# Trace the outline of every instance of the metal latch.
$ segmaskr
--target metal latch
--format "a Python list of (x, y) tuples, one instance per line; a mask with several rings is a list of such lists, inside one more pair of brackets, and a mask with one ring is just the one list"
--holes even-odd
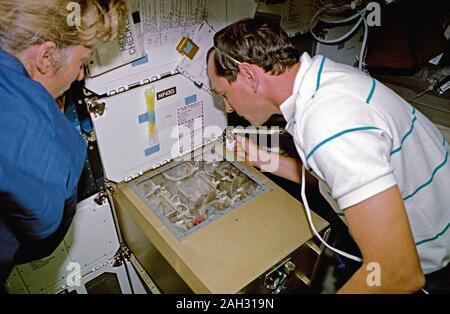
[(265, 276), (265, 280), (264, 285), (267, 289), (272, 290), (272, 294), (279, 294), (282, 290), (286, 289), (286, 285), (288, 276), (294, 271), (296, 267), (295, 264), (288, 260), (289, 261), (282, 262), (279, 266), (275, 268)]
[(104, 102), (100, 102), (96, 100), (90, 100), (86, 101), (89, 113), (95, 114), (101, 116), (103, 115), (105, 111), (106, 105)]
[(97, 197), (96, 197), (94, 201), (96, 201), (94, 202), (100, 206), (106, 203), (106, 202), (108, 198), (108, 196), (106, 192), (100, 192)]

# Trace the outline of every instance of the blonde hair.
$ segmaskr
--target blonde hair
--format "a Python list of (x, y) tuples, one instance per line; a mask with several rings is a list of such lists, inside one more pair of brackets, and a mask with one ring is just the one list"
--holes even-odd
[[(19, 54), (30, 46), (47, 42), (54, 42), (59, 49), (64, 49), (79, 45), (90, 47), (95, 45), (99, 41), (109, 41), (117, 35), (126, 18), (126, 6), (123, 0), (38, 0), (19, 1), (15, 0), (0, 0), (0, 48), (14, 55)], [(68, 22), (68, 17), (71, 12), (68, 8), (70, 3), (79, 4), (81, 16), (80, 25), (71, 26)]]

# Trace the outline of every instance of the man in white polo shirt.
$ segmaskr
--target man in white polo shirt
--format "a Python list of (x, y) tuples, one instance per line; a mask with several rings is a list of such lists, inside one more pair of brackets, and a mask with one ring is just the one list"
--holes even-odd
[[(213, 90), (223, 98), (228, 112), (235, 111), (256, 126), (262, 125), (274, 114), (283, 114), (287, 122), (286, 130), (293, 136), (301, 161), (281, 156), (278, 169), (273, 173), (299, 183), (302, 165), (321, 181), (321, 192), (346, 223), (362, 254), (362, 266), (338, 292), (345, 293), (413, 293), (425, 286), (432, 291), (450, 291), (450, 229), (450, 173), (449, 146), (444, 137), (430, 121), (412, 106), (378, 81), (351, 67), (336, 63), (323, 56), (310, 57), (307, 53), (301, 55), (278, 25), (256, 20), (243, 20), (233, 24), (215, 35), (214, 44), (208, 55), (208, 72)], [(369, 285), (367, 265), (376, 262), (381, 268), (381, 285)], [(250, 143), (241, 137), (237, 150), (248, 153)], [(253, 165), (260, 166), (258, 159), (251, 159)]]

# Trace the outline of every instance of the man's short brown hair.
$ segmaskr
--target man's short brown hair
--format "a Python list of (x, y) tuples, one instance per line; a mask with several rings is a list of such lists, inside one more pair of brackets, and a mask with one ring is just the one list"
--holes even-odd
[(216, 75), (227, 78), (230, 83), (235, 81), (239, 72), (239, 66), (238, 62), (245, 62), (257, 65), (274, 75), (279, 75), (299, 62), (300, 52), (294, 46), (285, 32), (279, 25), (263, 19), (244, 19), (233, 24), (218, 32), (214, 37), (214, 46), (216, 50), (215, 59)]

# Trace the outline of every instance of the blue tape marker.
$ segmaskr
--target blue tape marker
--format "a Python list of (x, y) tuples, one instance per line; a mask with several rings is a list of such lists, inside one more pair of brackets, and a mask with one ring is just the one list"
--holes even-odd
[(192, 104), (193, 103), (197, 102), (197, 95), (195, 94), (186, 98), (185, 99), (185, 104), (188, 105)]
[(145, 155), (146, 157), (154, 154), (160, 151), (160, 145), (158, 144), (159, 145), (155, 145), (145, 150)]
[(148, 122), (155, 122), (155, 113), (152, 113), (148, 112), (143, 114), (138, 117), (139, 124), (142, 124)]
[(138, 59), (133, 62), (132, 63), (132, 67), (134, 67), (145, 64), (149, 62), (148, 54), (145, 54), (144, 56)]

